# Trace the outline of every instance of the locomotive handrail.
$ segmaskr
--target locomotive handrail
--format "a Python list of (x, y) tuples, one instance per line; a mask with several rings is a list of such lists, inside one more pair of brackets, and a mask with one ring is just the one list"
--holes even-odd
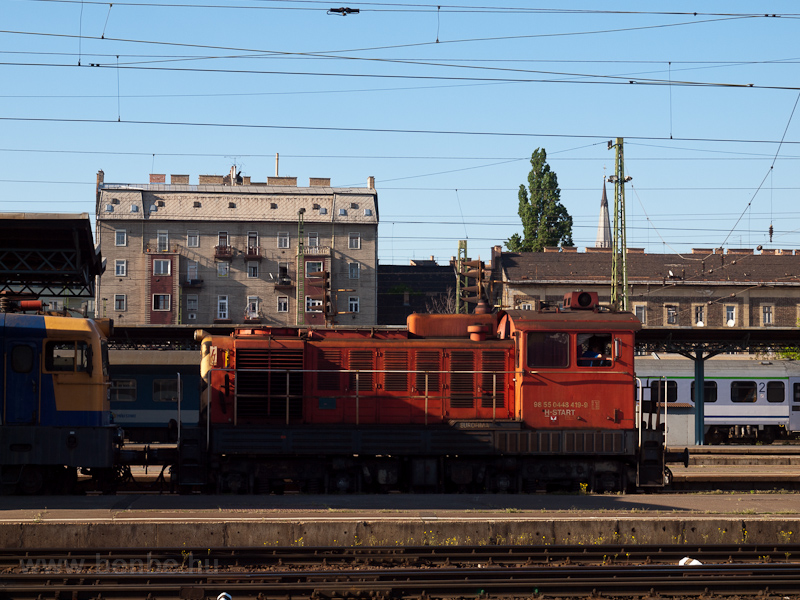
[[(245, 371), (249, 373), (283, 373), (287, 374), (286, 383), (286, 412), (285, 416), (286, 424), (290, 424), (290, 398), (299, 396), (291, 394), (289, 373), (322, 373), (355, 374), (355, 419), (358, 426), (360, 415), (360, 399), (359, 376), (363, 373), (390, 373), (425, 374), (425, 389), (423, 395), (408, 394), (407, 399), (425, 399), (425, 417), (424, 424), (428, 426), (428, 403), (430, 398), (428, 380), (429, 374), (492, 374), (492, 420), (497, 420), (497, 374), (516, 375), (516, 370), (505, 371), (493, 370), (438, 370), (388, 369), (280, 369), (274, 368), (242, 369), (230, 368), (213, 368), (208, 370), (209, 380), (206, 408), (207, 424), (207, 445), (210, 444), (210, 418), (211, 396), (210, 373), (215, 371), (233, 373)], [(233, 420), (234, 426), (238, 425), (238, 376), (234, 382), (234, 393)], [(473, 401), (484, 398), (480, 393), (472, 396)], [(415, 385), (411, 389), (418, 389)], [(513, 382), (513, 376), (509, 382)], [(447, 396), (442, 394), (442, 398)], [(482, 386), (478, 389), (483, 390)]]

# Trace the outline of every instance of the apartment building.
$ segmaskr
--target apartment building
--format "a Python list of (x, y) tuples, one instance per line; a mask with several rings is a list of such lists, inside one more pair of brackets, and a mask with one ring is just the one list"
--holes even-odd
[(195, 186), (188, 175), (175, 175), (151, 174), (147, 184), (105, 182), (104, 171), (98, 171), (96, 201), (96, 239), (107, 265), (96, 286), (97, 316), (112, 317), (121, 325), (224, 324), (307, 325), (374, 325), (377, 321), (377, 248), (378, 202), (373, 177), (365, 188), (332, 188), (327, 178), (311, 178), (307, 187), (298, 187), (296, 177), (269, 177), (260, 184), (237, 172), (234, 166), (228, 175), (200, 175)]

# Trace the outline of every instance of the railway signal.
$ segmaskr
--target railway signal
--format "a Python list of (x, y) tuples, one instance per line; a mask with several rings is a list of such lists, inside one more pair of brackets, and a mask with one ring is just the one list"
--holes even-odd
[(327, 271), (316, 271), (308, 274), (308, 278), (316, 280), (313, 285), (321, 290), (321, 295), (322, 311), (327, 321), (332, 314), (331, 293), (330, 273)]
[(475, 282), (462, 288), (464, 301), (471, 304), (476, 304), (485, 297), (484, 288), (485, 270), (482, 260), (467, 260), (462, 263), (462, 269), (461, 274), (469, 280)]

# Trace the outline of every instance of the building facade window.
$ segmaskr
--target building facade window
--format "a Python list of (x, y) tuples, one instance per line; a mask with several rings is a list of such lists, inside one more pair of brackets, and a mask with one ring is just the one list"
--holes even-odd
[(306, 264), (306, 277), (312, 277), (314, 273), (318, 273), (323, 271), (323, 261), (308, 261), (304, 264)]
[(199, 247), (200, 234), (198, 230), (189, 230), (187, 233), (187, 247), (195, 248)]
[(288, 313), (289, 307), (289, 300), (288, 296), (279, 296), (277, 299), (277, 312), (282, 313)]
[(230, 269), (230, 264), (224, 261), (217, 263), (217, 277), (228, 277)]
[(634, 305), (634, 313), (636, 317), (642, 324), (642, 325), (646, 325), (646, 305)]
[(123, 277), (127, 276), (127, 261), (118, 259), (115, 262), (115, 275), (119, 277)]
[(313, 298), (310, 296), (306, 296), (305, 301), (306, 308), (306, 312), (313, 313), (318, 313), (322, 312), (322, 300)]
[(348, 311), (352, 313), (359, 313), (359, 297), (350, 296), (348, 300)]
[(678, 325), (678, 307), (674, 305), (667, 305), (664, 307), (665, 311), (665, 323), (669, 325)]
[(252, 319), (258, 318), (259, 300), (257, 296), (247, 296), (247, 305), (245, 311), (245, 318)]
[(761, 306), (762, 312), (762, 325), (774, 325), (774, 306), (770, 304), (766, 304)]
[(247, 264), (247, 278), (257, 278), (259, 275), (259, 263), (256, 261), (249, 261)]
[(171, 298), (169, 294), (153, 294), (153, 299), (152, 306), (154, 311), (170, 311), (170, 300)]
[(115, 231), (115, 246), (127, 246), (127, 231), (125, 230), (119, 229)]
[(199, 303), (198, 299), (198, 295), (194, 294), (189, 294), (186, 296), (187, 304), (187, 310), (198, 310)]
[(725, 322), (726, 326), (734, 327), (736, 324), (736, 305), (725, 305)]
[(360, 279), (360, 263), (349, 263), (349, 279)]
[(693, 306), (694, 325), (701, 327), (705, 325), (705, 307), (701, 305)]
[(217, 319), (228, 319), (228, 295), (223, 295), (217, 297)]
[(287, 285), (291, 283), (291, 279), (289, 275), (289, 262), (279, 262), (278, 283), (283, 285)]
[(307, 242), (308, 247), (315, 248), (319, 246), (319, 236), (317, 232), (309, 232)]
[(199, 279), (199, 270), (197, 261), (188, 261), (187, 266), (187, 280), (191, 281)]
[(289, 242), (289, 232), (279, 232), (277, 235), (277, 247), (280, 248), (286, 249), (290, 247)]
[(258, 232), (252, 231), (248, 231), (248, 253), (252, 254), (255, 253), (259, 246), (259, 239)]
[(116, 294), (114, 297), (114, 309), (117, 311), (126, 311), (127, 307), (126, 294)]
[(171, 274), (171, 261), (163, 259), (153, 259), (153, 275), (162, 275), (166, 276)]
[(227, 231), (219, 231), (218, 234), (218, 247), (229, 247), (229, 239)]
[(360, 233), (356, 232), (350, 232), (349, 235), (349, 241), (348, 245), (349, 249), (361, 249), (361, 240)]
[(168, 252), (169, 248), (168, 231), (163, 230), (159, 230), (157, 233), (157, 252)]

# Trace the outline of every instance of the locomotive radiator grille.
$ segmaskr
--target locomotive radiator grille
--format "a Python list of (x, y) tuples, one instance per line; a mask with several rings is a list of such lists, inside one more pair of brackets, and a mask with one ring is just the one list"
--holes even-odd
[(384, 375), (384, 389), (387, 391), (404, 392), (408, 390), (408, 351), (392, 351), (388, 350), (385, 352), (384, 363), (385, 372)]
[(481, 408), (491, 408), (494, 406), (498, 408), (504, 407), (504, 395), (506, 374), (505, 373), (505, 353), (501, 351), (486, 351), (482, 353), (482, 366), (481, 383), (482, 389)]
[[(349, 369), (355, 371), (365, 371), (358, 373), (358, 388), (359, 392), (372, 391), (374, 388), (374, 373), (372, 372), (375, 368), (374, 363), (374, 354), (372, 350), (350, 350), (349, 355)], [(356, 373), (350, 373), (350, 386), (351, 392), (355, 392), (356, 388)]]
[(326, 349), (321, 351), (321, 356), (319, 362), (319, 367), (321, 371), (318, 375), (317, 386), (319, 390), (330, 391), (341, 391), (341, 375), (337, 372), (332, 372), (342, 370), (342, 360), (341, 351), (337, 349)]
[[(429, 395), (440, 392), (440, 365), (441, 355), (440, 351), (429, 351), (425, 350), (416, 352), (416, 371), (427, 371), (427, 391)], [(426, 372), (418, 372), (416, 375), (416, 389), (419, 394), (424, 394), (426, 390)]]
[(237, 417), (243, 419), (284, 419), (287, 415), (287, 402), (289, 418), (302, 418), (303, 374), (303, 350), (275, 349), (247, 349), (239, 348), (236, 352), (236, 367)]
[(450, 404), (451, 408), (472, 408), (474, 405), (475, 389), (475, 375), (473, 372), (475, 369), (474, 363), (475, 353), (471, 351), (452, 351), (450, 358), (450, 385), (451, 389)]

